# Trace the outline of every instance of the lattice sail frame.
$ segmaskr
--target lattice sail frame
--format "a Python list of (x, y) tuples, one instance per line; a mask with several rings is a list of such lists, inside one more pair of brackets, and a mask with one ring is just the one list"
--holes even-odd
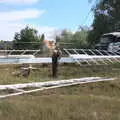
[[(116, 53), (110, 52), (103, 50), (97, 50), (93, 49), (95, 50), (87, 49), (63, 49), (62, 52), (66, 54), (68, 58), (72, 59), (72, 60), (80, 65), (91, 65), (96, 64), (94, 65), (99, 65), (106, 64), (104, 65), (112, 64), (118, 62), (116, 63), (120, 63), (120, 53)], [(30, 59), (35, 58), (36, 60), (36, 56), (40, 54), (41, 50), (40, 49), (38, 50), (0, 50), (0, 59), (18, 59), (18, 61), (14, 63), (17, 63), (19, 62), (19, 59)], [(46, 60), (45, 58), (44, 60)], [(49, 61), (51, 61), (50, 59)], [(11, 62), (13, 63), (15, 62)]]
[(9, 85), (0, 85), (0, 99), (6, 98), (14, 96), (22, 95), (23, 94), (27, 94), (39, 91), (53, 89), (63, 87), (75, 85), (90, 83), (98, 82), (107, 81), (111, 81), (116, 79), (114, 78), (109, 78), (93, 77), (85, 77), (87, 78), (71, 79), (67, 80), (53, 81), (44, 82), (34, 83), (19, 84)]
[(96, 65), (106, 64), (104, 65), (112, 64), (117, 62), (120, 63), (120, 53), (115, 52), (117, 53), (109, 52), (104, 50), (100, 50), (94, 49), (95, 50), (87, 49), (63, 49), (67, 55), (73, 59), (74, 61), (80, 65), (82, 65), (84, 64), (82, 63), (86, 63), (83, 65), (91, 65), (95, 64)]

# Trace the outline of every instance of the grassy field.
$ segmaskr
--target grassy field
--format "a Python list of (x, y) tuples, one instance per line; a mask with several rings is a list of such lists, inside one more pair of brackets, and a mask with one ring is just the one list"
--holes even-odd
[(26, 77), (19, 77), (15, 75), (13, 75), (13, 72), (18, 72), (20, 69), (20, 65), (0, 65), (0, 84), (8, 84), (19, 83), (36, 82), (47, 81), (54, 80), (58, 80), (74, 78), (89, 77), (93, 76), (110, 77), (115, 77), (119, 78), (120, 74), (120, 64), (116, 64), (107, 66), (108, 65), (96, 66), (81, 66), (74, 64), (65, 64), (59, 65), (59, 73), (58, 78), (54, 79), (51, 76), (52, 72), (51, 67), (51, 65), (45, 64), (40, 64), (34, 65), (33, 63), (33, 67), (39, 68), (36, 70), (32, 70), (30, 76)]
[(14, 66), (10, 65), (8, 66), (2, 65), (0, 68), (0, 84), (25, 83), (28, 82), (36, 82), (54, 80), (74, 78), (89, 77), (93, 76), (110, 77), (115, 77), (116, 79), (115, 81), (92, 83), (74, 86), (48, 90), (43, 91), (29, 94), (27, 95), (23, 95), (9, 98), (0, 100), (0, 119), (3, 120), (120, 120), (120, 64), (116, 64), (107, 66), (87, 66), (81, 67), (74, 64), (62, 64), (59, 68), (59, 77), (56, 79), (52, 79), (51, 74), (51, 69), (50, 65), (32, 65), (40, 69), (36, 71), (32, 71), (29, 77), (28, 78), (20, 77), (15, 76), (11, 74), (14, 70), (15, 71), (19, 70), (19, 66)]

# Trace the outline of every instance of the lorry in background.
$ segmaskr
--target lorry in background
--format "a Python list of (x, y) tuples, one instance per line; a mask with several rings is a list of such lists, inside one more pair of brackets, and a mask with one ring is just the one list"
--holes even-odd
[(101, 38), (100, 39), (100, 43), (95, 46), (95, 49), (104, 50), (108, 51), (109, 52), (116, 52), (120, 53), (120, 32), (113, 32), (111, 33), (103, 34)]

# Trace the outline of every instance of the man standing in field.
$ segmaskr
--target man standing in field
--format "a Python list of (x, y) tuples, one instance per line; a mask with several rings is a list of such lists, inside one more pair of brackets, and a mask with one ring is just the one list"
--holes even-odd
[(52, 56), (52, 74), (53, 78), (56, 78), (58, 73), (58, 60), (60, 60), (61, 56), (61, 52), (59, 48), (58, 48), (54, 50)]

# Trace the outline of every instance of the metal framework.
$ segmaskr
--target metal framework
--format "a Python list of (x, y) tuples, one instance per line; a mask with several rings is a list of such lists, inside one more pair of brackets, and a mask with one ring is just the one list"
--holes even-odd
[(37, 50), (0, 50), (0, 55), (6, 55), (4, 56), (11, 55), (34, 55), (34, 56), (40, 52), (42, 51), (39, 49)]
[(63, 49), (67, 55), (73, 59), (74, 61), (80, 65), (91, 65), (95, 64), (97, 65), (106, 64), (104, 65), (112, 64), (116, 62), (120, 63), (120, 53), (116, 53), (110, 52), (104, 50), (100, 50), (94, 49), (96, 50), (86, 49)]
[[(2, 92), (2, 95), (0, 95), (0, 99), (1, 99), (14, 96), (25, 94), (31, 93), (39, 91), (51, 89), (63, 87), (75, 85), (89, 83), (100, 82), (104, 81), (108, 81), (115, 80), (115, 78), (109, 78), (93, 77), (86, 77), (88, 78), (72, 79), (68, 80), (52, 81), (47, 82), (33, 83), (22, 84), (6, 85), (0, 85), (0, 92)], [(25, 90), (26, 87), (29, 90)], [(10, 89), (10, 94), (9, 92)]]
[[(116, 62), (120, 63), (120, 53), (115, 52), (117, 53), (110, 52), (103, 50), (97, 50), (93, 49), (95, 50), (87, 49), (63, 49), (62, 52), (66, 54), (65, 57), (67, 54), (67, 59), (64, 57), (61, 58), (60, 62), (64, 62), (63, 61), (67, 63), (70, 59), (71, 63), (72, 61), (78, 63), (80, 65), (100, 65), (104, 64), (105, 65), (112, 64)], [(37, 57), (40, 56), (41, 52), (40, 48), (39, 50), (0, 50), (0, 63), (3, 64), (7, 64), (11, 63), (13, 64), (30, 63), (47, 63), (51, 62), (51, 58), (49, 57), (43, 58)], [(66, 61), (63, 60), (66, 59)]]

